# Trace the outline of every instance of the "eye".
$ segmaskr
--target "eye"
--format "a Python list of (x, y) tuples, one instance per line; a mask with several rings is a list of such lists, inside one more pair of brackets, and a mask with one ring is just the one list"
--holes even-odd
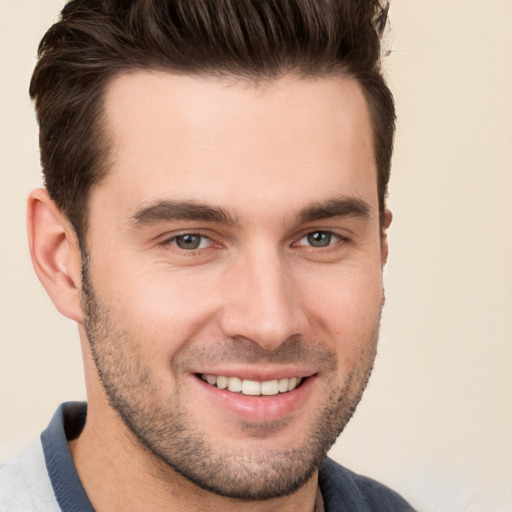
[(327, 247), (340, 240), (340, 237), (334, 233), (329, 231), (315, 231), (307, 234), (300, 239), (299, 244), (302, 245), (308, 245), (312, 247), (318, 248), (322, 248)]
[(205, 236), (197, 234), (189, 233), (176, 236), (171, 239), (170, 242), (182, 250), (189, 251), (206, 248), (211, 244), (211, 240)]

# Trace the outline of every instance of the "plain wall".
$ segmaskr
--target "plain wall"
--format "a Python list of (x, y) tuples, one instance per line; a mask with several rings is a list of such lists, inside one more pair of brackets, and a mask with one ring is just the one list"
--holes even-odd
[[(418, 510), (429, 512), (503, 512), (512, 510), (512, 182), (512, 4), (511, 0), (393, 0), (391, 12), (395, 39), (392, 55), (386, 60), (386, 72), (397, 101), (398, 129), (389, 203), (395, 217), (390, 233), (391, 256), (385, 275), (387, 295), (379, 353), (374, 374), (362, 404), (331, 453), (334, 458), (350, 468), (383, 481), (405, 495)], [(38, 42), (63, 5), (63, 0), (0, 0), (0, 461), (14, 454), (38, 436), (61, 401), (86, 398), (76, 326), (56, 312), (33, 273), (27, 249), (24, 217), (27, 192), (40, 184), (36, 123), (27, 90)]]

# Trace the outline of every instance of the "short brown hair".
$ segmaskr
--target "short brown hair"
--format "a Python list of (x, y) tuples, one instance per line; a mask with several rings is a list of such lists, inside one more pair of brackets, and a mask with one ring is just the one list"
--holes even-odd
[(126, 70), (159, 69), (188, 74), (217, 74), (257, 80), (270, 80), (290, 71), (304, 77), (338, 74), (354, 77), (361, 85), (368, 102), (372, 118), (375, 154), (378, 171), (379, 208), (382, 215), (389, 179), (395, 122), (393, 97), (381, 73), (380, 60), (380, 38), (387, 19), (387, 7), (376, 0), (72, 0), (64, 7), (59, 20), (47, 32), (40, 43), (37, 62), (30, 85), (30, 95), (34, 99), (40, 130), (41, 160), (45, 185), (51, 197), (68, 218), (80, 238), (87, 230), (87, 204), (90, 190), (108, 171), (108, 136), (102, 129), (101, 117), (106, 86), (114, 76)]

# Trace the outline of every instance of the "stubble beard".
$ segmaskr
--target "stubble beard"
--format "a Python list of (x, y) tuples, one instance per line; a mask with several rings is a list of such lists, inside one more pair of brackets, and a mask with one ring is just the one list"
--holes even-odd
[[(85, 328), (98, 375), (110, 405), (117, 413), (145, 450), (200, 488), (224, 497), (247, 501), (272, 499), (292, 494), (308, 481), (320, 465), (323, 458), (352, 416), (360, 400), (371, 373), (375, 356), (380, 320), (380, 312), (371, 331), (361, 342), (358, 363), (341, 382), (338, 376), (338, 364), (335, 353), (297, 339), (281, 346), (275, 354), (267, 354), (260, 364), (276, 360), (285, 362), (316, 361), (330, 386), (324, 390), (324, 398), (309, 425), (304, 425), (303, 443), (291, 449), (270, 449), (265, 446), (265, 438), (273, 435), (282, 427), (280, 423), (260, 425), (241, 425), (249, 438), (261, 440), (261, 449), (248, 448), (244, 451), (212, 443), (205, 425), (191, 424), (186, 412), (187, 397), (181, 394), (179, 381), (173, 393), (164, 397), (157, 378), (143, 356), (142, 341), (118, 322), (111, 308), (99, 300), (92, 287), (86, 256), (83, 260), (82, 275), (82, 299), (85, 315)], [(233, 358), (235, 352), (240, 361), (253, 360), (261, 355), (261, 348), (254, 342), (229, 347), (225, 341), (223, 355)], [(188, 358), (197, 358), (199, 352), (191, 346), (183, 352), (177, 352), (169, 363), (170, 372), (181, 367)], [(232, 345), (238, 342), (231, 339)]]

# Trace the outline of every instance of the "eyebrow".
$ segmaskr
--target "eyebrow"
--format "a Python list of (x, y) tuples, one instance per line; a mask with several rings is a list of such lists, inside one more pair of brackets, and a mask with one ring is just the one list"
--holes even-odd
[(368, 218), (372, 210), (371, 206), (361, 198), (355, 197), (345, 197), (332, 199), (322, 202), (314, 203), (298, 213), (295, 220), (299, 224), (303, 224), (319, 220), (337, 217), (358, 217), (364, 219)]
[[(223, 224), (231, 226), (239, 225), (238, 218), (223, 208), (192, 201), (161, 200), (142, 207), (133, 214), (132, 219), (136, 227), (150, 226), (164, 222), (177, 221), (200, 221)], [(347, 198), (337, 198), (311, 204), (294, 216), (295, 223), (302, 224), (319, 220), (337, 217), (351, 217), (368, 218), (372, 210), (368, 203), (358, 197), (349, 197)]]
[(164, 222), (180, 220), (201, 221), (231, 225), (238, 224), (238, 220), (234, 217), (225, 209), (191, 201), (162, 200), (142, 207), (133, 214), (132, 219), (136, 227), (148, 226)]

